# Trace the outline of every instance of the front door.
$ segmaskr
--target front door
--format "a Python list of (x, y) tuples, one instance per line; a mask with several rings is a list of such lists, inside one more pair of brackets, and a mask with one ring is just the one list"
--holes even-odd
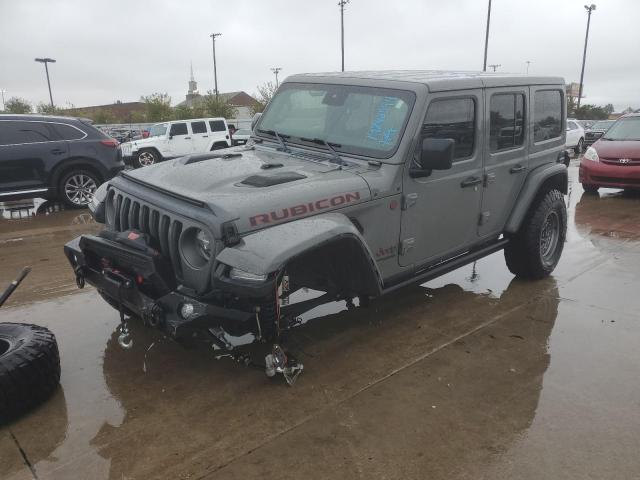
[(191, 133), (188, 129), (186, 122), (181, 122), (172, 124), (171, 125), (169, 133), (168, 147), (172, 158), (187, 155), (193, 153), (193, 146)]
[(489, 113), (485, 121), (485, 140), (484, 165), (484, 186), (480, 219), (478, 230), (480, 236), (499, 234), (502, 230), (526, 177), (528, 165), (528, 151), (526, 134), (528, 130), (525, 113), (528, 109), (528, 88), (505, 88), (485, 89), (485, 108)]
[(455, 143), (454, 160), (452, 168), (448, 170), (433, 171), (428, 177), (411, 178), (406, 168), (403, 187), (404, 193), (399, 262), (403, 266), (432, 264), (455, 254), (477, 240), (477, 226), (482, 193), (482, 142), (480, 134), (484, 108), (482, 90), (478, 89), (456, 94), (445, 92), (432, 96), (424, 119), (420, 142), (425, 138), (452, 138)]

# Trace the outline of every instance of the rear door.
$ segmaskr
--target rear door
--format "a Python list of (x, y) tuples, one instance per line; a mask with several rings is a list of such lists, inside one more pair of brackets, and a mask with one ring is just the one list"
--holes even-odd
[(59, 138), (57, 134), (47, 122), (20, 120), (0, 120), (0, 195), (5, 194), (29, 191), (36, 196), (47, 191), (47, 172), (58, 162), (64, 159), (68, 153), (68, 147), (65, 141)]
[(517, 88), (494, 88), (485, 90), (485, 109), (490, 113), (486, 117), (484, 161), (484, 184), (481, 213), (477, 232), (482, 236), (500, 233), (524, 182), (527, 172), (527, 129), (526, 112), (528, 108), (528, 86)]
[(188, 122), (177, 122), (170, 125), (170, 128), (168, 140), (168, 148), (170, 152), (170, 156), (173, 158), (191, 154), (194, 150), (192, 134), (191, 133), (188, 126)]
[(215, 147), (217, 142), (218, 146), (223, 146), (220, 144), (225, 143), (226, 145), (230, 145), (230, 137), (228, 129), (226, 122), (222, 119), (212, 119), (208, 121), (210, 129), (212, 139)]
[(207, 127), (207, 122), (203, 120), (199, 120), (195, 121), (191, 121), (190, 125), (192, 133), (192, 137), (193, 149), (194, 153), (202, 153), (207, 151), (210, 140), (210, 133)]
[(423, 124), (420, 142), (424, 138), (452, 138), (456, 144), (452, 169), (446, 170), (434, 170), (428, 177), (412, 178), (406, 168), (403, 189), (405, 193), (401, 227), (401, 253), (399, 261), (402, 266), (430, 264), (452, 256), (477, 240), (477, 226), (482, 193), (482, 125), (479, 119), (483, 118), (484, 108), (482, 90), (478, 89), (458, 93), (446, 92), (435, 94), (431, 98)]

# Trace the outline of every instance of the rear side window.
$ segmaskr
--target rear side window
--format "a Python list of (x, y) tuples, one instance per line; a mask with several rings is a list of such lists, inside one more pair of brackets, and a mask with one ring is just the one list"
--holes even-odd
[(22, 144), (44, 142), (56, 140), (55, 136), (46, 123), (42, 122), (18, 121), (0, 121), (0, 145), (5, 145)]
[(170, 135), (175, 136), (182, 135), (186, 135), (188, 134), (187, 125), (186, 123), (175, 123), (177, 124), (172, 124), (170, 130)]
[(476, 128), (475, 123), (475, 101), (471, 98), (458, 98), (454, 99), (435, 100), (429, 105), (423, 128), (423, 138), (433, 138), (454, 139), (455, 145), (454, 160), (460, 160), (472, 156), (474, 150), (475, 132)]
[(191, 122), (191, 126), (193, 134), (198, 134), (207, 133), (206, 124), (204, 121), (200, 121), (196, 122)]
[(544, 90), (535, 92), (534, 103), (534, 141), (538, 142), (560, 137), (562, 134), (562, 97), (560, 91), (556, 90)]
[(78, 140), (83, 138), (87, 135), (84, 132), (72, 126), (65, 124), (50, 124), (55, 130), (58, 134), (61, 139), (68, 140)]
[(225, 124), (225, 122), (220, 120), (212, 120), (210, 121), (209, 122), (210, 128), (212, 132), (222, 132), (226, 131)]
[(520, 94), (496, 94), (491, 97), (490, 104), (490, 151), (495, 152), (519, 147), (523, 145), (525, 128), (524, 127), (524, 95)]

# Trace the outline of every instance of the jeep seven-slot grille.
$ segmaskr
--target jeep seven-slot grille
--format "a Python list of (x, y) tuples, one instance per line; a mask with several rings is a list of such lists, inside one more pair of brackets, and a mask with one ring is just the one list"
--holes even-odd
[(114, 193), (113, 201), (114, 211), (111, 217), (112, 222), (111, 227), (116, 231), (122, 232), (133, 229), (146, 233), (151, 237), (153, 247), (159, 249), (163, 257), (170, 259), (172, 265), (177, 275), (182, 277), (182, 271), (179, 256), (178, 244), (183, 225), (183, 223), (151, 205), (145, 204), (120, 193)]

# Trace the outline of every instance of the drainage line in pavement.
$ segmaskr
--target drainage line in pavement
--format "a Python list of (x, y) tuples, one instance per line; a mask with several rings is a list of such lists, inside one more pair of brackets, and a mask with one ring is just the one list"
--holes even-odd
[(20, 453), (25, 463), (28, 467), (34, 479), (38, 479), (35, 469), (29, 460), (24, 450), (23, 449), (15, 436), (12, 431), (9, 431), (10, 434)]

